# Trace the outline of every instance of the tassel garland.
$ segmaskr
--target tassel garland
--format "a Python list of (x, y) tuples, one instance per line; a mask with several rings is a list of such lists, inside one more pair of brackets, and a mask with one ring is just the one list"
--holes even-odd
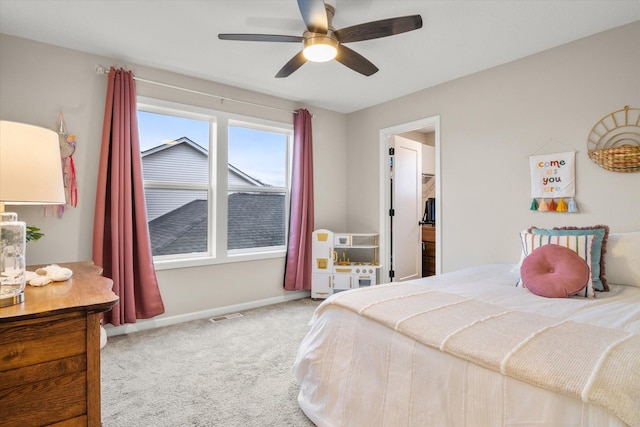
[(549, 203), (548, 204), (548, 210), (551, 211), (556, 211), (557, 205), (554, 199), (551, 199)]
[(538, 211), (549, 211), (549, 206), (547, 201), (545, 200), (547, 199), (541, 199), (540, 203), (539, 201), (539, 206)]
[(568, 208), (566, 203), (564, 200), (564, 198), (560, 198), (557, 204), (556, 209), (557, 212), (567, 212)]
[(547, 199), (542, 198), (540, 199), (533, 198), (530, 206), (530, 210), (534, 211), (547, 212), (563, 212), (574, 213), (578, 212), (577, 203), (572, 197), (567, 204), (564, 198), (554, 199), (553, 198)]

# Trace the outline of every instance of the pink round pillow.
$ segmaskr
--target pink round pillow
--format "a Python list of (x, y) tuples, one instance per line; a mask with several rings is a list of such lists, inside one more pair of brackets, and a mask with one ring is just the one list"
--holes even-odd
[(576, 293), (585, 288), (590, 277), (590, 269), (586, 262), (574, 251), (565, 247), (553, 244), (546, 244), (532, 251), (523, 261), (521, 268), (521, 276), (524, 286), (536, 295), (553, 298), (564, 298)]

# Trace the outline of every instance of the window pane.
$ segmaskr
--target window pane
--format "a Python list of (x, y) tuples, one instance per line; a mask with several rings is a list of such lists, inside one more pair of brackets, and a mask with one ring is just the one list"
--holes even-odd
[[(210, 121), (142, 111), (138, 111), (138, 118), (143, 175), (145, 183), (145, 197), (152, 250), (153, 256), (204, 252), (208, 251), (208, 201), (209, 165), (208, 153)], [(201, 188), (188, 188), (193, 184), (197, 184)]]
[(203, 252), (207, 252), (208, 220), (208, 204), (206, 191), (166, 189), (154, 189), (145, 189), (145, 197), (147, 201), (147, 212), (158, 201), (161, 205), (164, 200), (167, 207), (170, 200), (174, 207), (163, 213), (149, 220), (149, 228), (152, 251), (152, 256)]
[(283, 133), (271, 132), (237, 126), (228, 126), (228, 133), (229, 185), (267, 186), (274, 187), (286, 187), (287, 142), (287, 135)]
[(286, 200), (285, 193), (230, 192), (228, 196), (228, 249), (262, 248), (285, 245), (285, 206)]
[(208, 183), (208, 168), (209, 122), (162, 114), (139, 111), (138, 114), (140, 141), (144, 181), (150, 181)]

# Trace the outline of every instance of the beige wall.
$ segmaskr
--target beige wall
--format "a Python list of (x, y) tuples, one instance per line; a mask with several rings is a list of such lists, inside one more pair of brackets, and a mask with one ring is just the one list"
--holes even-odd
[[(517, 233), (528, 225), (549, 226), (606, 224), (614, 231), (640, 230), (640, 173), (614, 173), (598, 167), (587, 156), (587, 137), (594, 124), (604, 116), (627, 105), (640, 109), (640, 52), (635, 41), (640, 39), (640, 21), (529, 57), (409, 95), (405, 97), (348, 115), (348, 156), (350, 160), (348, 171), (348, 225), (352, 228), (363, 224), (377, 230), (379, 222), (380, 172), (379, 133), (381, 129), (440, 114), (442, 215), (440, 219), (443, 272), (486, 263), (515, 263), (519, 256)], [(530, 201), (528, 155), (568, 151), (577, 150), (577, 200), (580, 210), (578, 214), (529, 212)]]
[[(63, 111), (69, 132), (77, 134), (77, 147), (74, 157), (78, 177), (79, 201), (77, 208), (69, 208), (62, 218), (44, 217), (42, 207), (9, 207), (18, 212), (21, 219), (42, 229), (46, 236), (39, 241), (28, 244), (27, 255), (29, 264), (65, 262), (91, 259), (92, 233), (97, 172), (107, 79), (95, 73), (96, 65), (126, 67), (139, 77), (230, 97), (279, 107), (290, 110), (305, 106), (289, 101), (214, 83), (131, 64), (5, 35), (0, 35), (0, 118), (54, 128), (59, 110)], [(256, 300), (275, 301), (291, 294), (282, 290), (284, 258), (226, 264), (186, 269), (164, 270), (157, 272), (167, 313), (156, 320), (234, 305), (251, 304)], [(307, 107), (314, 115), (313, 123), (316, 220), (316, 227), (345, 230), (346, 226), (346, 142), (346, 115), (313, 107)], [(292, 114), (230, 102), (221, 103), (213, 99), (138, 82), (138, 94), (288, 123), (292, 123)]]

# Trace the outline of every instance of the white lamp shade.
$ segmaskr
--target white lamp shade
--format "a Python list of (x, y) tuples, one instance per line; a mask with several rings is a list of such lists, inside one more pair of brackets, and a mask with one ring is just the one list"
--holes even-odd
[(65, 204), (65, 194), (58, 134), (52, 130), (27, 124), (8, 121), (0, 121), (0, 202), (17, 205)]

